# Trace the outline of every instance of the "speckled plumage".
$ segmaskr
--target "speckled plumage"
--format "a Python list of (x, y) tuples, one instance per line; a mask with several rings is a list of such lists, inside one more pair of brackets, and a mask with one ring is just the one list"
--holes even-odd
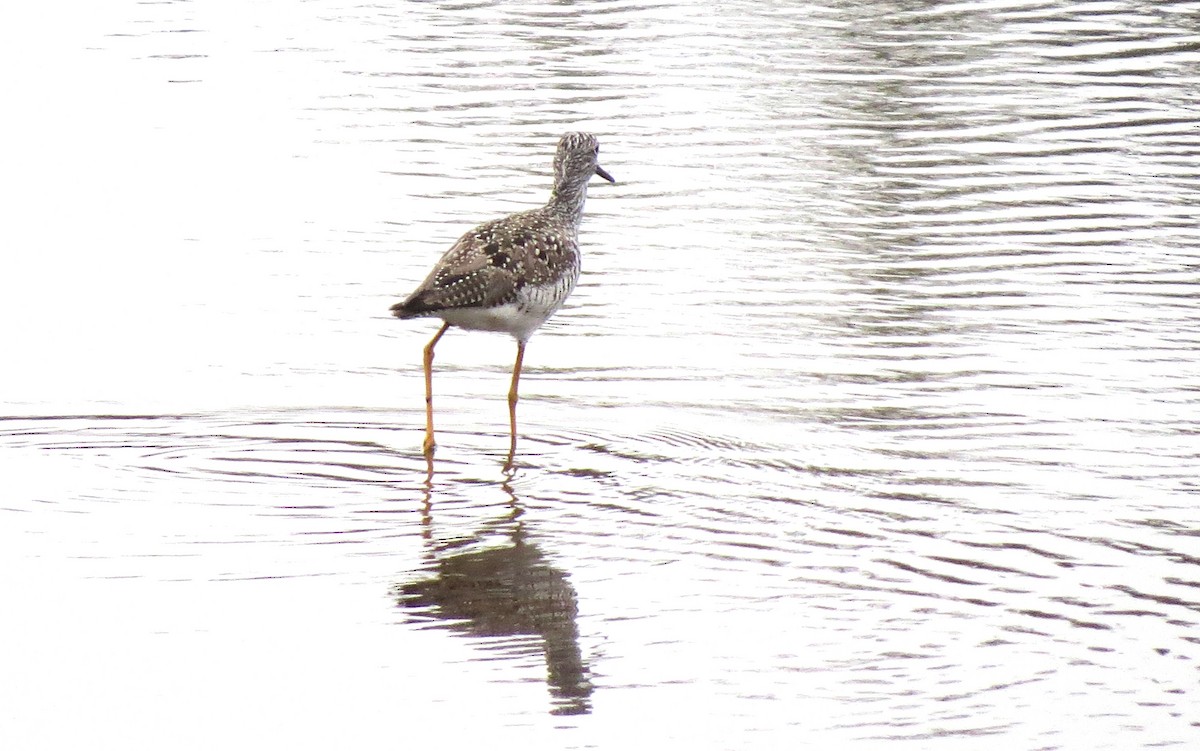
[(422, 448), (432, 470), (434, 443), (432, 380), (433, 349), (449, 327), (510, 333), (517, 341), (517, 351), (508, 398), (511, 438), (506, 468), (512, 468), (517, 436), (516, 408), (519, 380), (526, 343), (535, 331), (556, 312), (574, 288), (580, 272), (580, 256), (577, 239), (589, 179), (596, 174), (613, 183), (614, 179), (598, 163), (598, 142), (590, 133), (568, 133), (560, 139), (554, 161), (554, 188), (546, 206), (484, 223), (462, 236), (441, 258), (427, 278), (407, 299), (390, 307), (397, 318), (438, 317), (445, 322), (423, 351), (426, 394), (426, 437)]
[(392, 306), (393, 314), (401, 318), (433, 316), (463, 328), (507, 332), (524, 343), (561, 305), (575, 286), (581, 266), (577, 238), (588, 181), (594, 173), (614, 181), (597, 163), (598, 143), (591, 134), (569, 133), (560, 139), (554, 163), (555, 183), (550, 201), (543, 207), (487, 222), (466, 233), (447, 251), (421, 285), (404, 301)]

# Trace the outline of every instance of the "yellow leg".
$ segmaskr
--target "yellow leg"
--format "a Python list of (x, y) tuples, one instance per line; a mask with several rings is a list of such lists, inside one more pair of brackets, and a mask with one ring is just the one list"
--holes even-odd
[(525, 348), (525, 343), (519, 341), (508, 398), (508, 402), (510, 417), (510, 448), (504, 469), (511, 469), (514, 461), (517, 439), (517, 432), (516, 409), (518, 398), (518, 387)]
[(432, 459), (435, 447), (433, 417), (432, 372), (432, 367), (434, 356), (434, 347), (449, 327), (450, 323), (444, 323), (443, 325), (424, 349), (424, 356), (423, 360), (426, 392), (425, 400), (426, 410), (426, 432), (423, 444), (423, 453), (427, 459)]

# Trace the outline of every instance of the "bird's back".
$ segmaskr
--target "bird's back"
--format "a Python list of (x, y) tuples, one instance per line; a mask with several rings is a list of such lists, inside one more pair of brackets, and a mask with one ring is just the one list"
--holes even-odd
[[(394, 315), (403, 318), (434, 315), (449, 320), (455, 313), (488, 311), (497, 308), (514, 307), (516, 313), (537, 320), (535, 328), (555, 311), (573, 288), (579, 273), (579, 257), (576, 227), (563, 220), (554, 212), (544, 207), (511, 215), (481, 224), (461, 237), (444, 255), (424, 282), (404, 301), (391, 307)], [(475, 326), (461, 320), (452, 322), (466, 328), (498, 329), (494, 326)]]

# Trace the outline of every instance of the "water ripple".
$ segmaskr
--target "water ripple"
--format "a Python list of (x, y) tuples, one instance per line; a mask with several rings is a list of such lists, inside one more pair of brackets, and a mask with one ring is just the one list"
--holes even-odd
[[(1193, 735), (1200, 592), (1195, 436), (1200, 435), (1200, 258), (1197, 4), (1120, 2), (826, 3), (461, 2), (380, 7), (319, 0), (287, 8), (264, 2), (234, 13), (187, 3), (143, 3), (123, 14), (82, 14), (38, 39), (85, 38), (50, 79), (32, 50), (10, 100), (30, 156), (14, 156), (8, 214), (5, 245), (20, 251), (1, 300), (11, 306), (6, 414), (5, 571), (71, 582), (140, 582), (145, 601), (188, 599), (201, 583), (268, 582), (270, 609), (215, 598), (211, 612), (254, 613), (279, 637), (358, 645), (373, 617), (389, 628), (337, 674), (402, 654), (383, 682), (337, 681), (350, 698), (327, 706), (461, 708), (528, 730), (547, 706), (521, 692), (536, 685), (560, 717), (604, 705), (610, 745), (702, 748), (751, 733), (837, 748), (901, 741), (1003, 748), (1180, 744)], [(569, 304), (531, 344), (523, 384), (518, 469), (503, 474), (510, 341), (452, 334), (438, 348), (439, 455), (431, 476), (421, 455), (421, 348), (433, 332), (388, 320), (386, 309), (470, 223), (543, 200), (554, 138), (577, 127), (596, 131), (617, 184), (593, 189), (583, 230), (584, 278)], [(350, 599), (319, 582), (370, 591), (332, 635), (302, 630)], [(665, 709), (645, 723), (644, 707), (688, 706), (689, 719)], [(257, 622), (245, 617), (229, 628), (240, 640)], [(143, 692), (111, 692), (141, 707)]]

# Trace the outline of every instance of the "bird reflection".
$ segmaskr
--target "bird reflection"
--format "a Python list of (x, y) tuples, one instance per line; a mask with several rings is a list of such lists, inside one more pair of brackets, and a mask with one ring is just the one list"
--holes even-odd
[[(501, 649), (515, 657), (535, 651), (543, 652), (547, 666), (547, 682), (553, 701), (552, 714), (569, 715), (589, 713), (592, 687), (578, 641), (576, 594), (565, 573), (551, 565), (536, 545), (529, 541), (520, 518), (522, 511), (508, 481), (501, 485), (510, 498), (509, 512), (483, 526), (471, 540), (458, 539), (438, 544), (426, 530), (433, 575), (427, 578), (394, 587), (398, 606), (413, 611), (412, 615), (441, 620), (445, 627), (473, 636), (494, 637), (540, 636), (540, 645), (531, 647), (526, 639), (510, 639)], [(466, 551), (462, 548), (485, 539), (493, 539), (498, 531), (507, 533), (506, 545)], [(427, 484), (425, 523), (432, 526), (431, 484)]]

